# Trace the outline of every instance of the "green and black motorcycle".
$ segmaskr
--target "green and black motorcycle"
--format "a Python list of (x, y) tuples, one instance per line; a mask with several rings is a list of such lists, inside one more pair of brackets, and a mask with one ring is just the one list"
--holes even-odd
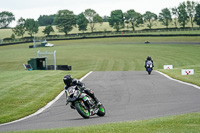
[(103, 105), (102, 104), (100, 105), (96, 105), (94, 99), (93, 100), (90, 96), (83, 92), (81, 92), (79, 88), (77, 87), (79, 86), (73, 86), (69, 87), (66, 91), (67, 96), (67, 100), (71, 105), (72, 108), (76, 109), (81, 116), (86, 119), (90, 118), (90, 116), (97, 115), (101, 117), (105, 115), (106, 111)]

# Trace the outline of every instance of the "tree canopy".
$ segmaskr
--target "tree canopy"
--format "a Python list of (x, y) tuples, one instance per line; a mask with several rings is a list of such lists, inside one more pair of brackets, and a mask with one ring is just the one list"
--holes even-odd
[(163, 8), (165, 9), (162, 9), (161, 13), (159, 15), (159, 21), (161, 21), (163, 25), (165, 25), (167, 29), (169, 25), (169, 24), (172, 20), (171, 13), (169, 9), (167, 8)]
[(38, 19), (38, 23), (41, 27), (42, 26), (54, 25), (54, 20), (56, 16), (55, 14), (53, 15), (40, 15), (40, 17)]
[(188, 21), (188, 17), (186, 9), (186, 6), (184, 2), (182, 3), (178, 6), (178, 21), (180, 24), (180, 26), (181, 24), (183, 28), (185, 28), (185, 24), (186, 25)]
[(140, 25), (138, 24), (143, 24), (143, 22), (142, 15), (140, 13), (136, 12), (134, 12), (136, 11), (132, 9), (130, 10), (129, 10), (125, 13), (124, 14), (126, 22), (126, 23), (130, 24), (129, 23), (131, 24), (131, 29), (132, 27), (133, 31), (135, 31), (135, 27), (138, 27)]
[(18, 20), (17, 25), (16, 27), (12, 29), (15, 35), (20, 36), (23, 38), (24, 35), (26, 30), (25, 23), (25, 19), (23, 19), (22, 17)]
[(197, 24), (198, 25), (200, 26), (200, 4), (198, 4), (195, 9), (196, 11), (195, 17), (194, 20)]
[(49, 26), (46, 26), (44, 30), (42, 32), (48, 36), (49, 36), (51, 32), (54, 32), (54, 30), (52, 26), (51, 25), (47, 25)]
[(33, 19), (26, 19), (25, 21), (25, 25), (24, 23), (26, 30), (31, 37), (33, 37), (33, 34), (39, 33), (38, 32), (39, 25), (38, 22)]
[(0, 28), (7, 28), (11, 22), (15, 20), (15, 17), (12, 12), (4, 11), (2, 12), (0, 12)]
[(86, 19), (88, 20), (90, 29), (91, 29), (91, 33), (92, 32), (96, 29), (95, 28), (96, 23), (101, 23), (99, 24), (103, 23), (103, 19), (100, 17), (98, 13), (96, 13), (96, 11), (92, 9), (86, 9), (84, 13), (83, 13)]
[(174, 16), (174, 20), (175, 28), (177, 28), (178, 22), (177, 23), (178, 15), (178, 11), (177, 7), (175, 7), (171, 9), (172, 11), (172, 15)]
[(148, 22), (147, 27), (149, 27), (149, 29), (151, 29), (153, 25), (153, 23), (156, 19), (157, 21), (157, 15), (156, 14), (149, 11), (147, 11), (143, 16), (145, 22), (146, 20), (147, 24)]
[(194, 1), (187, 1), (186, 3), (186, 7), (188, 16), (190, 19), (190, 21), (193, 28), (193, 23), (194, 19), (193, 19), (195, 15), (195, 7), (196, 5)]
[(79, 31), (83, 31), (83, 32), (87, 30), (88, 21), (84, 15), (85, 14), (81, 13), (77, 16), (76, 17), (76, 22), (78, 26)]
[(115, 31), (118, 31), (122, 28), (124, 28), (124, 18), (122, 10), (116, 10), (112, 11), (109, 20), (108, 18), (109, 24), (109, 25), (115, 29), (117, 30)]
[(76, 17), (72, 11), (66, 10), (62, 10), (58, 11), (58, 12), (55, 19), (55, 23), (60, 32), (64, 32), (66, 36), (73, 28), (73, 26), (76, 26)]

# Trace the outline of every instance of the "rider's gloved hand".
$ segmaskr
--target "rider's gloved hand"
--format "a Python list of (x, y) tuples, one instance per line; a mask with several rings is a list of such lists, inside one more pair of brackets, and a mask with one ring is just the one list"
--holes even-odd
[(86, 87), (80, 87), (80, 91), (83, 92), (84, 92), (85, 88)]

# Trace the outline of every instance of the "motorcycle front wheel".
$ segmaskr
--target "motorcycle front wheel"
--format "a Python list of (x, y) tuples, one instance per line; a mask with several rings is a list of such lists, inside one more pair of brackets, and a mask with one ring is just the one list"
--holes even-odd
[(86, 119), (90, 118), (90, 115), (89, 110), (85, 109), (80, 102), (76, 102), (78, 103), (75, 103), (75, 108), (82, 117)]
[(152, 70), (150, 69), (152, 68), (148, 68), (148, 74), (150, 75)]
[(151, 73), (151, 71), (148, 71), (149, 76)]

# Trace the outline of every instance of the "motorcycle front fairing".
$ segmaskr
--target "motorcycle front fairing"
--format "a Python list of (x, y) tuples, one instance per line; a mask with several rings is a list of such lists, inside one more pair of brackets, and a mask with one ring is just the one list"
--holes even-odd
[(66, 90), (67, 94), (67, 101), (72, 103), (74, 105), (75, 102), (78, 101), (81, 103), (82, 103), (81, 100), (84, 102), (89, 101), (90, 101), (90, 99), (87, 94), (80, 91), (77, 87), (78, 86), (72, 86), (67, 89), (69, 90)]
[(70, 86), (66, 92), (67, 92), (67, 101), (72, 102), (76, 101), (79, 97), (81, 93), (80, 90), (76, 89), (76, 86), (71, 86), (71, 88)]
[(152, 61), (147, 61), (146, 66), (152, 68), (153, 66)]

